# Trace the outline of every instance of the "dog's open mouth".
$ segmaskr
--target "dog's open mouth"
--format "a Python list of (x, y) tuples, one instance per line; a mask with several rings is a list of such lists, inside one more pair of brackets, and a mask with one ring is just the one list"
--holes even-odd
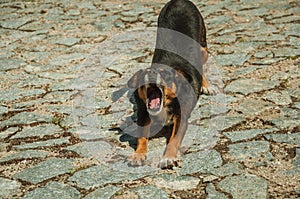
[(162, 90), (154, 84), (150, 84), (146, 87), (147, 91), (147, 107), (149, 112), (150, 110), (150, 114), (157, 114), (161, 111), (163, 102), (162, 94)]

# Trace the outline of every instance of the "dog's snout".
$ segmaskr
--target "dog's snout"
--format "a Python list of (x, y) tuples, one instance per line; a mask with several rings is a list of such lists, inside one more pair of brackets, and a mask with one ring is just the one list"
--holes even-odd
[(161, 78), (160, 74), (154, 71), (148, 71), (145, 76), (145, 83), (150, 84), (155, 84), (159, 85), (161, 82)]

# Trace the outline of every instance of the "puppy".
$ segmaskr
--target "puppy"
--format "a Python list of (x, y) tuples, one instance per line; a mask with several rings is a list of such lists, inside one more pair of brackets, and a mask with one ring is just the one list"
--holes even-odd
[(167, 145), (162, 158), (158, 166), (163, 169), (168, 169), (178, 165), (177, 154), (186, 131), (189, 117), (200, 95), (201, 91), (208, 91), (209, 85), (203, 74), (202, 66), (207, 60), (208, 54), (207, 49), (205, 25), (202, 17), (196, 6), (191, 2), (187, 0), (172, 0), (163, 7), (160, 13), (158, 20), (158, 26), (156, 44), (151, 67), (143, 70), (142, 69), (135, 73), (127, 83), (128, 87), (135, 89), (134, 95), (137, 106), (137, 147), (133, 155), (129, 157), (129, 165), (134, 166), (140, 166), (145, 163), (147, 150), (148, 139), (159, 131), (171, 132), (167, 139)]

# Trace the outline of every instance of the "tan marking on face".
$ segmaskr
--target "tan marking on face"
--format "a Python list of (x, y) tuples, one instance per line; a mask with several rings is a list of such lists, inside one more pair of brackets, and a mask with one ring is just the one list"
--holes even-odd
[(144, 101), (145, 104), (147, 102), (146, 87), (144, 86), (140, 87), (138, 89), (138, 93), (139, 97)]
[(165, 86), (164, 89), (164, 100), (165, 104), (164, 104), (165, 106), (171, 103), (172, 101), (176, 96), (176, 94), (172, 91), (173, 90)]

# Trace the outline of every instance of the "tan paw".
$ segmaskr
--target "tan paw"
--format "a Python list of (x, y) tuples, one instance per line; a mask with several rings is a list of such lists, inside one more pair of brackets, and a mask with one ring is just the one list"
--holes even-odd
[(129, 161), (128, 165), (131, 166), (143, 166), (145, 163), (146, 157), (146, 153), (136, 153), (132, 154), (131, 156), (129, 156), (127, 160)]
[(203, 87), (201, 88), (201, 92), (206, 95), (215, 95), (219, 93), (219, 89), (217, 87), (213, 86), (208, 86), (210, 87)]
[(170, 158), (172, 157), (165, 157), (163, 158), (162, 158), (159, 164), (159, 168), (164, 169), (173, 169), (173, 167), (178, 167), (182, 166), (180, 164), (180, 159), (179, 161), (176, 157)]

